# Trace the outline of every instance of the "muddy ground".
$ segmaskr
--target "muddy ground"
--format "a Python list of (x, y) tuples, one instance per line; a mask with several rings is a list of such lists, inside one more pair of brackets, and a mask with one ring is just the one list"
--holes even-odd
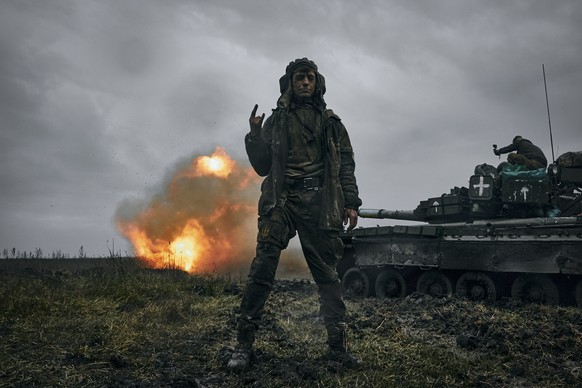
[[(9, 366), (0, 371), (0, 386), (28, 386), (233, 387), (237, 386), (280, 387), (343, 386), (347, 387), (394, 386), (540, 387), (551, 386), (582, 386), (582, 308), (522, 304), (507, 298), (488, 305), (455, 298), (439, 299), (416, 293), (402, 299), (383, 300), (378, 298), (354, 299), (346, 297), (351, 351), (364, 361), (362, 369), (347, 369), (325, 357), (325, 331), (319, 315), (315, 284), (307, 280), (278, 280), (269, 300), (249, 369), (238, 373), (229, 372), (225, 366), (235, 344), (234, 330), (243, 284), (239, 281), (194, 278), (184, 274), (147, 275), (145, 283), (139, 275), (122, 275), (124, 294), (115, 287), (110, 298), (108, 287), (87, 286), (91, 282), (109, 282), (109, 278), (66, 273), (48, 274), (30, 270), (17, 274), (4, 272), (0, 279), (26, 288), (37, 282), (56, 303), (65, 303), (67, 296), (78, 294), (72, 285), (81, 285), (96, 296), (84, 296), (76, 302), (83, 311), (63, 307), (58, 314), (71, 314), (61, 325), (50, 304), (36, 297), (22, 299), (43, 308), (43, 314), (28, 322), (26, 315), (0, 315), (0, 359)], [(148, 282), (158, 287), (151, 291)], [(7, 303), (13, 310), (19, 306)]]
[[(469, 360), (474, 366), (460, 369), (440, 381), (432, 376), (426, 379), (426, 386), (517, 386), (524, 387), (547, 386), (582, 386), (582, 313), (578, 307), (555, 307), (521, 303), (507, 298), (489, 305), (455, 298), (439, 299), (422, 294), (413, 294), (401, 299), (383, 300), (376, 298), (356, 299), (346, 298), (349, 308), (348, 321), (353, 352), (365, 361), (362, 371), (385, 368), (391, 371), (396, 370), (395, 376), (386, 375), (386, 386), (425, 386), (420, 377), (414, 375), (423, 371), (419, 364), (425, 361), (411, 357), (407, 360), (407, 345), (399, 347), (398, 340), (404, 336), (404, 342), (422, 342), (429, 354), (433, 348), (459, 359)], [(255, 386), (269, 386), (272, 376), (282, 376), (291, 385), (306, 385), (310, 381), (317, 384), (322, 371), (343, 375), (355, 372), (327, 359), (325, 355), (307, 360), (300, 356), (289, 359), (282, 359), (260, 349), (255, 351), (252, 367), (241, 374), (245, 383)], [(280, 281), (275, 288), (269, 306), (272, 314), (277, 315), (277, 306), (316, 293), (315, 285), (306, 281)], [(265, 320), (260, 334), (286, 348), (296, 346), (272, 316)], [(393, 352), (388, 361), (399, 365), (392, 370), (369, 354), (362, 354), (361, 349), (380, 349), (389, 342)], [(489, 358), (503, 364), (501, 369), (490, 370), (486, 364), (480, 366), (478, 361)], [(231, 348), (224, 348), (221, 353), (222, 363), (227, 361)], [(383, 386), (382, 382), (375, 375), (370, 386)], [(311, 314), (308, 319), (318, 321), (317, 314)], [(230, 318), (234, 325), (236, 308)], [(204, 378), (199, 382), (204, 385)]]

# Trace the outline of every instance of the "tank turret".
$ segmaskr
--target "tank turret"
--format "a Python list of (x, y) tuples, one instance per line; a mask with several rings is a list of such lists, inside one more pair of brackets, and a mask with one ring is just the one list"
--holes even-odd
[(582, 212), (582, 196), (580, 192), (582, 185), (582, 166), (572, 166), (575, 153), (567, 153), (559, 158), (557, 163), (552, 165), (548, 169), (524, 170), (508, 165), (499, 174), (495, 167), (483, 164), (476, 167), (474, 175), (469, 178), (469, 187), (456, 187), (450, 190), (450, 193), (420, 201), (419, 205), (413, 210), (360, 209), (359, 215), (364, 218), (394, 219), (398, 220), (419, 221), (433, 223), (472, 222), (476, 220), (524, 218), (540, 217), (571, 216)]

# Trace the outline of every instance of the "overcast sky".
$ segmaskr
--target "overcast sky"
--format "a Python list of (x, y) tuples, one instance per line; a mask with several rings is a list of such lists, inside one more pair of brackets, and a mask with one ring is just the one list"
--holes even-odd
[(539, 145), (551, 160), (551, 151), (542, 70), (545, 63), (555, 154), (582, 150), (582, 6), (579, 0), (529, 1), (271, 1), (35, 0), (0, 0), (0, 249), (63, 251), (74, 256), (82, 245), (89, 255), (105, 255), (115, 240), (115, 249), (131, 249), (115, 228), (114, 215), (120, 203), (155, 192), (180, 159), (212, 153), (216, 146), (223, 146), (232, 157), (247, 164), (243, 141), (253, 104), (259, 104), (259, 112), (270, 113), (279, 95), (278, 81), (289, 61), (302, 56), (315, 60), (327, 82), (326, 102), (342, 119), (350, 134), (356, 157), (356, 173), (364, 206), (399, 209), (414, 208), (421, 200), (448, 192), (453, 186), (466, 186), (476, 164), (500, 162), (491, 152), (494, 143), (504, 147), (517, 133)]

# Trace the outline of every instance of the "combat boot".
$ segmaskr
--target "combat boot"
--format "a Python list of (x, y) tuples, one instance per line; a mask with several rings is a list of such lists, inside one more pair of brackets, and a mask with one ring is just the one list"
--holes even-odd
[(228, 368), (234, 370), (240, 370), (245, 369), (250, 365), (252, 349), (252, 346), (255, 340), (255, 334), (257, 327), (254, 323), (241, 319), (239, 319), (237, 325), (237, 345), (227, 365)]
[(363, 365), (362, 361), (353, 355), (348, 351), (347, 330), (347, 324), (343, 322), (338, 322), (334, 324), (326, 324), (326, 326), (328, 337), (328, 344), (329, 348), (328, 355), (329, 359), (338, 362), (347, 368), (358, 368)]

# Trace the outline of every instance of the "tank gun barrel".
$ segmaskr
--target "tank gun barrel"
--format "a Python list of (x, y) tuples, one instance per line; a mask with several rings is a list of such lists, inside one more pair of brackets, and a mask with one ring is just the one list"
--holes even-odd
[(424, 220), (416, 216), (412, 210), (396, 210), (374, 209), (359, 209), (358, 214), (361, 218), (393, 219), (415, 221), (424, 221)]

